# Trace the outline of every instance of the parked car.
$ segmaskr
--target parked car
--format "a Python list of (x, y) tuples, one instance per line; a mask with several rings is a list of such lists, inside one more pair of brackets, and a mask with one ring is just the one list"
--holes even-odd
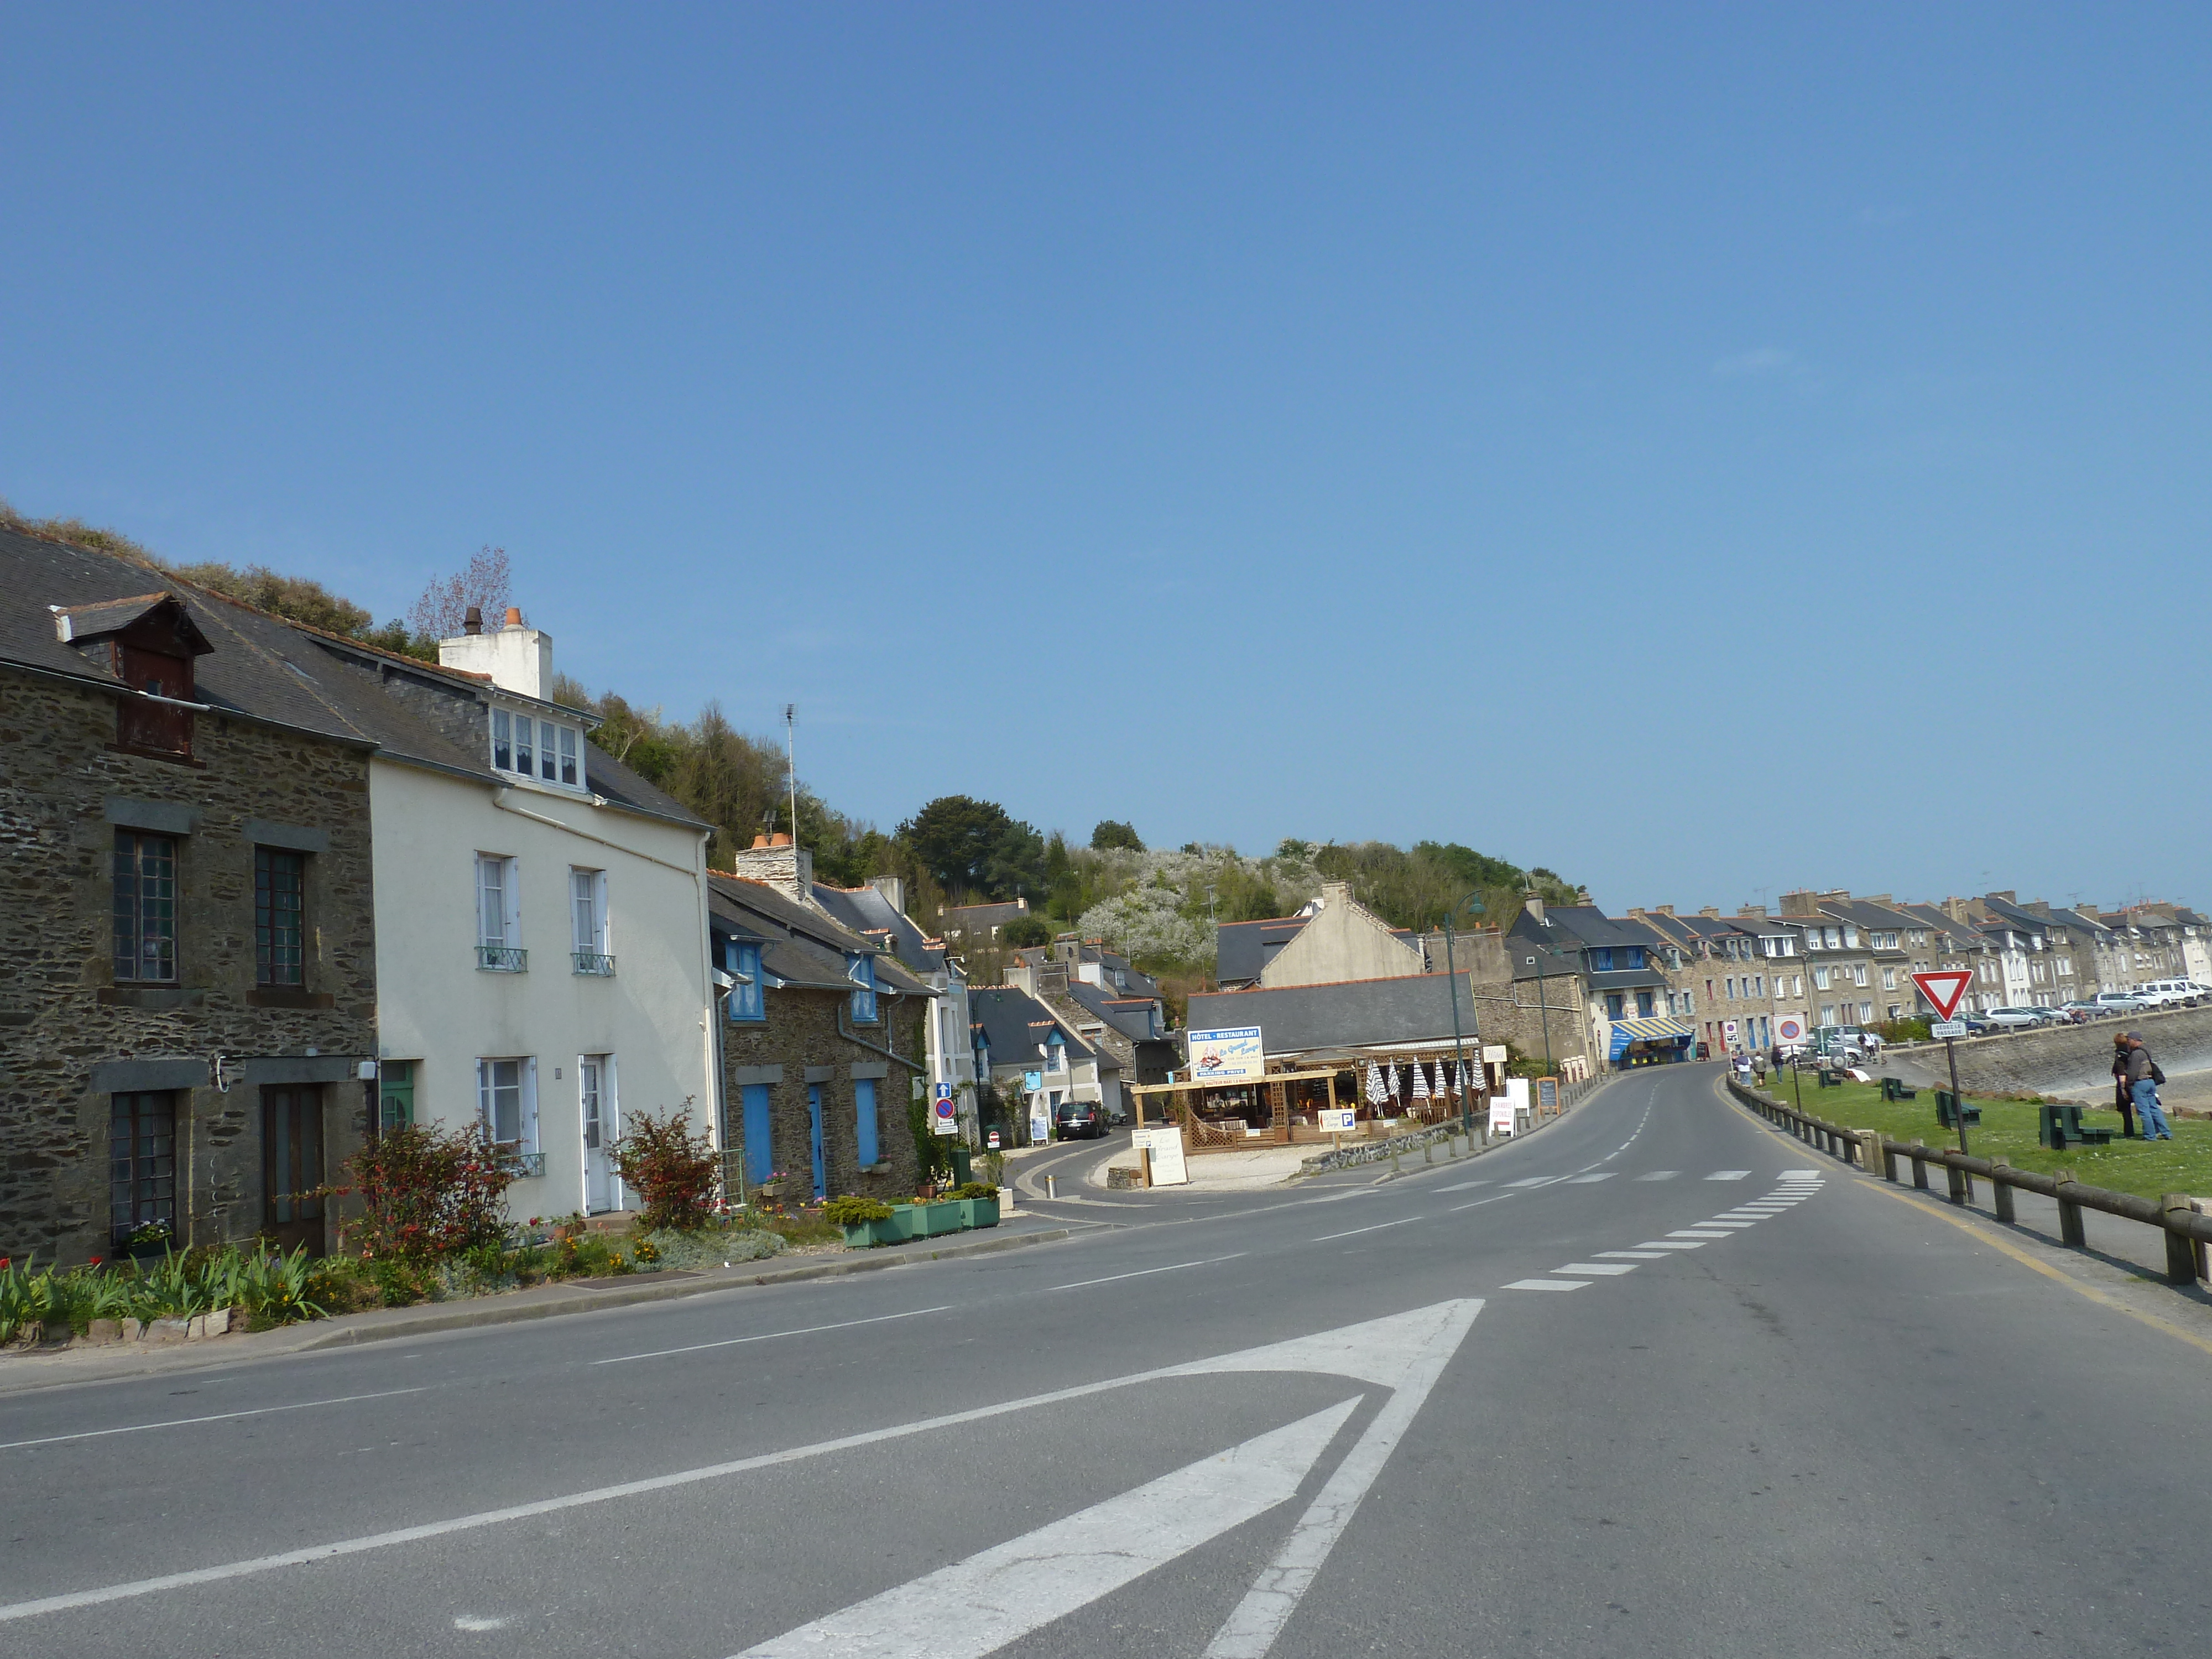
[(2034, 1011), (2047, 1025), (2081, 1024), (2087, 1017), (2063, 1006), (2037, 1007)]
[(2154, 1006), (2148, 1000), (2139, 996), (2126, 993), (2114, 992), (2098, 993), (2095, 1001), (2100, 1009), (2107, 1012), (2118, 1012), (2142, 1011)]
[(1095, 1102), (1070, 1101), (1061, 1103), (1055, 1115), (1055, 1130), (1060, 1139), (1102, 1138), (1109, 1133), (1110, 1126), (1108, 1115), (1103, 1105)]
[(2070, 1014), (2079, 1021), (2091, 1019), (2112, 1012), (2093, 1000), (2076, 1000), (2062, 1005), (2060, 1012)]
[(2001, 1007), (1987, 1011), (1983, 1018), (1990, 1027), (2001, 1030), (2027, 1029), (2039, 1026), (2045, 1023), (2039, 1010), (2025, 1007)]

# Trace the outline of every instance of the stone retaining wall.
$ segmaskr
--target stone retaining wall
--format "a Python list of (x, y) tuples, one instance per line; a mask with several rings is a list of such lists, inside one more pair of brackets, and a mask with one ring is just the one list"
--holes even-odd
[[(2109, 1068), (2115, 1036), (2124, 1030), (2137, 1030), (2164, 1067), (2172, 1071), (2182, 1054), (2212, 1048), (2212, 1006), (2141, 1012), (2073, 1026), (2053, 1027), (1959, 1040), (1955, 1044), (1960, 1082), (1964, 1090), (1988, 1093), (2079, 1091), (2086, 1080), (2100, 1077)], [(1873, 1069), (1928, 1086), (1948, 1086), (1948, 1074), (1942, 1042), (1887, 1048)]]

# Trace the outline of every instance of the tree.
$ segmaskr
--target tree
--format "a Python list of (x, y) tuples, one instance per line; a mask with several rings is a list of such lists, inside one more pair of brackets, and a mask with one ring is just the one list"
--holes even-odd
[(948, 894), (978, 894), (991, 899), (1010, 898), (1018, 892), (1041, 893), (1047, 885), (1043, 878), (1044, 848), (1042, 839), (1030, 825), (1012, 818), (1000, 805), (963, 795), (934, 799), (897, 829), (897, 835)]
[(433, 641), (459, 636), (463, 631), (469, 607), (478, 607), (487, 627), (498, 628), (511, 601), (511, 577), (508, 556), (504, 548), (484, 544), (462, 570), (447, 578), (433, 577), (410, 610), (408, 620), (416, 634)]
[(1018, 949), (1040, 946), (1049, 943), (1052, 934), (1050, 928), (1043, 917), (1032, 914), (1017, 917), (1001, 926), (999, 931), (999, 942), (1010, 948)]
[(1140, 853), (1146, 849), (1131, 823), (1127, 822), (1107, 820), (1099, 822), (1094, 828), (1089, 844), (1093, 850), (1104, 851), (1121, 849)]

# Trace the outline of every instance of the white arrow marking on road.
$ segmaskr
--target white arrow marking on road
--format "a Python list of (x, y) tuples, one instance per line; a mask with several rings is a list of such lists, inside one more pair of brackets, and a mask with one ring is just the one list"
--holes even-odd
[(858, 1659), (860, 1656), (929, 1656), (929, 1659), (980, 1659), (1289, 1499), (1358, 1403), (1355, 1398), (1197, 1462), (1020, 1537), (744, 1650), (741, 1659)]

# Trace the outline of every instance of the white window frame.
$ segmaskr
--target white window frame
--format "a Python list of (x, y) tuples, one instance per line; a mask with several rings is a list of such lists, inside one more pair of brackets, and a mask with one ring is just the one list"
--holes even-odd
[(579, 953), (608, 954), (607, 877), (605, 870), (579, 866), (570, 866), (570, 899), (573, 949)]
[[(477, 1061), (478, 1121), (494, 1142), (524, 1155), (538, 1152), (537, 1063), (534, 1056), (479, 1056)], [(516, 1066), (516, 1139), (499, 1139), (496, 1118), (497, 1066), (510, 1065)]]
[[(477, 944), (493, 949), (520, 949), (519, 888), (519, 861), (514, 856), (479, 851), (476, 855), (476, 892)], [(491, 902), (495, 892), (498, 902)]]
[[(1813, 969), (1814, 988), (1817, 991), (1825, 991), (1829, 989), (1829, 969), (1825, 965), (1816, 965)], [(1824, 1024), (1833, 1022), (1823, 1020)]]

